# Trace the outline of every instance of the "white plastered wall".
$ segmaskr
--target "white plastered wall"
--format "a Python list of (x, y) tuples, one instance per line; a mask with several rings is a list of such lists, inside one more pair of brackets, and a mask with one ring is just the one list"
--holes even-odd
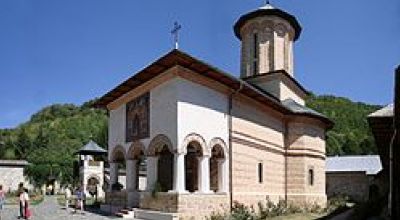
[[(169, 137), (174, 147), (175, 145), (176, 147), (177, 139), (177, 86), (178, 80), (175, 78), (161, 84), (150, 91), (150, 137), (145, 139), (140, 140), (144, 145), (147, 148), (153, 138), (159, 134), (163, 134)], [(125, 136), (126, 124), (126, 104), (123, 104), (115, 109), (110, 111), (109, 122), (109, 160), (113, 149), (117, 145), (123, 146), (127, 152), (132, 142), (126, 142)]]
[(227, 145), (228, 141), (228, 117), (227, 113), (228, 105), (228, 99), (227, 95), (223, 94), (204, 86), (192, 82), (181, 78), (179, 79), (178, 88), (178, 143), (182, 144), (186, 136), (193, 133), (197, 134), (204, 138), (205, 141), (208, 145), (213, 138), (221, 138)]

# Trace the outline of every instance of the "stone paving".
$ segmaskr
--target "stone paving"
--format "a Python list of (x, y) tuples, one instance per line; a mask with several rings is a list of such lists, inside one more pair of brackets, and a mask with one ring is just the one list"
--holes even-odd
[[(78, 213), (73, 213), (73, 210), (66, 211), (65, 209), (58, 204), (56, 197), (52, 196), (47, 196), (49, 197), (45, 197), (44, 201), (38, 205), (31, 207), (33, 216), (29, 219), (34, 220), (102, 220), (119, 219), (115, 217), (106, 216), (96, 213), (86, 211), (82, 214)], [(18, 206), (6, 206), (2, 211), (1, 216), (1, 220), (13, 220), (17, 219), (18, 213), (19, 211)]]

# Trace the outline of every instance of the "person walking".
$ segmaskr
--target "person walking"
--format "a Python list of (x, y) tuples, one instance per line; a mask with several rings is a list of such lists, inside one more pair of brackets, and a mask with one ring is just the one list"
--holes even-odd
[(84, 211), (83, 206), (84, 193), (83, 192), (82, 187), (78, 187), (77, 191), (76, 192), (76, 210), (79, 209), (81, 210), (81, 214), (85, 214), (82, 212)]
[(69, 210), (69, 206), (72, 194), (71, 189), (70, 191), (69, 186), (67, 186), (65, 190), (65, 207), (67, 212)]
[(19, 200), (19, 214), (18, 219), (26, 217), (24, 215), (24, 208), (23, 204), (24, 200), (24, 192), (23, 183), (20, 183), (19, 186), (18, 190)]
[(29, 208), (29, 200), (30, 200), (29, 198), (28, 189), (25, 188), (23, 194), (23, 207), (24, 217), (25, 219), (29, 219), (31, 216), (31, 212)]
[(2, 211), (5, 201), (5, 192), (3, 191), (3, 187), (4, 186), (0, 185), (0, 220), (2, 219)]

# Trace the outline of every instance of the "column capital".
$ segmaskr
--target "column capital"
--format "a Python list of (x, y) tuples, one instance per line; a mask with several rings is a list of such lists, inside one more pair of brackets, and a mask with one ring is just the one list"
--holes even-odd
[(197, 159), (201, 160), (202, 159), (210, 159), (211, 157), (212, 156), (205, 154), (207, 155), (202, 155), (197, 157)]
[(217, 158), (217, 160), (216, 158), (217, 162), (221, 163), (226, 161), (226, 159), (224, 158)]

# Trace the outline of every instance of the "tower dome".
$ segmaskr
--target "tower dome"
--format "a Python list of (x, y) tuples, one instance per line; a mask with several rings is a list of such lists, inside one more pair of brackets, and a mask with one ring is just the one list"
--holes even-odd
[(293, 42), (299, 38), (302, 29), (296, 18), (292, 15), (267, 3), (267, 4), (240, 17), (234, 26), (235, 35), (241, 40), (241, 77), (244, 78), (260, 75), (274, 71), (283, 70), (293, 76)]

